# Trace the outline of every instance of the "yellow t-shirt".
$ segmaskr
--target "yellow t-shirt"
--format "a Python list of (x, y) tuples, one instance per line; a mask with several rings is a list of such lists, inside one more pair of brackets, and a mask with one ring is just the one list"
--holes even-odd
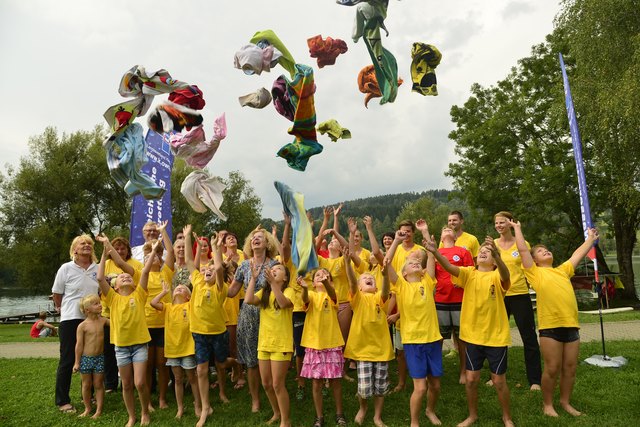
[(454, 284), (464, 288), (464, 294), (462, 304), (460, 324), (460, 339), (466, 342), (478, 345), (497, 347), (507, 346), (511, 344), (510, 328), (504, 301), (505, 292), (502, 288), (499, 271), (481, 272), (474, 267), (459, 267), (460, 272), (457, 278), (452, 275), (451, 279)]
[(401, 243), (397, 248), (393, 258), (391, 264), (396, 272), (397, 272), (398, 276), (402, 276), (402, 269), (406, 261), (407, 256), (412, 252), (419, 250), (426, 251), (425, 248), (419, 245), (415, 244), (411, 249), (407, 250), (404, 247)]
[(418, 344), (435, 342), (442, 339), (439, 328), (433, 293), (437, 282), (426, 273), (420, 282), (407, 282), (400, 274), (395, 284), (396, 290), (396, 296), (402, 322), (402, 344)]
[(290, 280), (287, 287), (293, 289), (294, 293), (293, 297), (290, 298), (293, 304), (293, 312), (304, 312), (305, 310), (304, 304), (302, 300), (302, 288), (297, 282), (297, 273), (296, 268), (291, 258), (290, 257), (285, 265), (289, 272), (290, 276)]
[(358, 256), (362, 262), (363, 261), (364, 261), (368, 263), (371, 255), (371, 253), (368, 249), (364, 248), (361, 248), (361, 251)]
[(226, 298), (228, 287), (226, 284), (220, 290), (214, 280), (210, 286), (204, 281), (204, 277), (199, 271), (194, 270), (191, 275), (190, 280), (193, 285), (193, 289), (191, 299), (191, 332), (195, 333), (211, 335), (220, 334), (226, 332), (226, 323), (227, 319), (223, 304)]
[[(271, 352), (281, 352), (286, 353), (293, 352), (293, 323), (292, 319), (293, 307), (283, 308), (274, 308), (275, 296), (272, 291), (269, 297), (269, 304), (267, 308), (263, 308), (260, 304), (260, 323), (258, 341), (258, 351)], [(292, 288), (288, 287), (283, 290), (283, 295), (292, 302), (295, 293)], [(263, 291), (262, 289), (254, 295), (259, 299), (262, 297)]]
[[(133, 258), (131, 258), (125, 262), (130, 265), (134, 268), (134, 274), (132, 278), (135, 284), (139, 283), (141, 271), (144, 265), (139, 261)], [(119, 268), (113, 260), (107, 259), (105, 265), (105, 277), (114, 274), (119, 274), (123, 273), (123, 270)], [(103, 303), (102, 317), (109, 318), (110, 316), (110, 311), (105, 301), (105, 295), (101, 295), (101, 300)]]
[[(505, 264), (508, 268), (510, 273), (510, 287), (505, 296), (528, 294), (529, 292), (522, 266), (522, 262), (520, 254), (515, 243), (508, 250), (503, 250), (498, 244), (498, 239), (493, 239), (500, 252), (501, 257)], [(528, 248), (530, 249), (529, 243), (525, 242)]]
[(344, 263), (344, 258), (341, 256), (333, 259), (321, 257), (319, 255), (318, 259), (320, 268), (325, 268), (330, 272), (333, 280), (333, 284), (337, 297), (338, 304), (348, 302), (349, 286)]
[(165, 327), (165, 342), (164, 353), (166, 358), (176, 358), (188, 356), (195, 354), (195, 344), (190, 329), (190, 320), (191, 306), (189, 301), (181, 304), (164, 303)]
[(539, 267), (535, 264), (530, 268), (524, 270), (525, 275), (532, 288), (536, 291), (536, 296), (538, 323), (538, 329), (545, 329), (563, 327), (579, 327), (578, 318), (578, 309), (575, 294), (570, 279), (574, 274), (574, 269), (572, 263), (568, 261), (555, 268), (545, 268)]
[[(479, 241), (475, 236), (465, 232), (461, 232), (463, 233), (454, 241), (454, 246), (459, 246), (464, 248), (468, 250), (471, 254), (473, 258), (477, 257), (479, 250)], [(439, 247), (442, 248), (444, 243), (440, 242)]]
[(344, 341), (339, 326), (337, 315), (338, 307), (331, 299), (326, 292), (320, 292), (308, 291), (309, 300), (301, 342), (303, 347), (319, 350), (334, 348), (344, 346)]
[[(240, 304), (240, 300), (244, 298), (245, 293), (243, 287), (241, 287), (239, 292), (232, 298), (228, 297), (224, 300), (223, 307), (226, 314), (226, 325), (228, 326), (237, 325), (239, 313)], [(225, 287), (226, 285), (228, 289), (229, 284), (225, 282)]]
[[(159, 272), (149, 272), (147, 290), (148, 294), (145, 306), (145, 314), (148, 328), (164, 328), (164, 315), (160, 312), (152, 307), (150, 303), (163, 289), (161, 280), (162, 280), (171, 285), (173, 276), (173, 270), (164, 264)], [(171, 296), (167, 293), (160, 301), (164, 303), (171, 303)]]
[(137, 286), (133, 293), (126, 296), (118, 294), (110, 287), (106, 297), (106, 302), (110, 309), (111, 314), (110, 335), (110, 342), (115, 345), (121, 347), (148, 343), (151, 339), (146, 323), (144, 309), (147, 296), (147, 292), (140, 286)]
[(350, 302), (353, 309), (353, 315), (350, 332), (344, 352), (345, 358), (362, 361), (382, 362), (392, 360), (394, 356), (387, 321), (387, 301), (383, 302), (381, 290), (374, 294), (358, 291), (351, 298)]

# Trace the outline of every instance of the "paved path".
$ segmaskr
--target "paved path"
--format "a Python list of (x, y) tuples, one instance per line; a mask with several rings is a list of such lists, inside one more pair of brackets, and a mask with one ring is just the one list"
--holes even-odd
[[(59, 358), (59, 343), (55, 342), (35, 342), (9, 343), (0, 344), (0, 358)], [(605, 320), (604, 327), (606, 340), (635, 340), (640, 341), (640, 320), (633, 321), (609, 322)], [(582, 342), (597, 341), (601, 340), (600, 323), (587, 323), (582, 325), (580, 333)], [(512, 336), (513, 346), (522, 346), (522, 342), (516, 327), (511, 330)], [(450, 340), (446, 340), (444, 346), (446, 349), (450, 348)]]

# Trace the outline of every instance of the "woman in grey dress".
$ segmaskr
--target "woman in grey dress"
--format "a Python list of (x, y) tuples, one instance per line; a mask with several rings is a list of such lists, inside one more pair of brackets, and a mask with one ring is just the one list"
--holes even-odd
[[(261, 228), (252, 231), (246, 239), (243, 250), (250, 258), (242, 262), (238, 268), (233, 282), (228, 291), (228, 297), (232, 299), (239, 291), (241, 286), (246, 290), (252, 274), (251, 265), (258, 266), (260, 272), (255, 285), (256, 292), (262, 289), (266, 281), (264, 271), (278, 262), (274, 259), (278, 252), (278, 245), (273, 235)], [(259, 392), (260, 380), (257, 353), (259, 322), (259, 307), (246, 304), (242, 304), (238, 317), (237, 334), (238, 362), (247, 366), (247, 374), (252, 403), (252, 412), (258, 412), (260, 408)]]

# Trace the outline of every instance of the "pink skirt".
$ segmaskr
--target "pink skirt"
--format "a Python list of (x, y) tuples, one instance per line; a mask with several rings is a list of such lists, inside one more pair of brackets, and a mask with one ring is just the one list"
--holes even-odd
[(305, 348), (305, 355), (301, 372), (301, 377), (313, 379), (333, 379), (342, 378), (344, 361), (342, 347), (336, 347), (336, 348), (317, 350), (309, 348)]

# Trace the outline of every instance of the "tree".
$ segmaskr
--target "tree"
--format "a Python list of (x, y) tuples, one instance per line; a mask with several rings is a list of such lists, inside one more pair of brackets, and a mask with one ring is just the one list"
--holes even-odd
[(601, 200), (611, 209), (611, 218), (615, 236), (617, 257), (626, 297), (637, 298), (635, 290), (632, 263), (632, 253), (637, 240), (636, 232), (640, 226), (640, 151), (637, 146), (640, 139), (640, 64), (640, 0), (619, 1), (611, 0), (565, 0), (555, 25), (567, 34), (568, 47), (575, 61), (571, 84), (582, 137), (592, 148), (591, 153)]
[(69, 260), (69, 244), (74, 237), (84, 233), (92, 235), (99, 232), (128, 225), (130, 201), (109, 175), (102, 146), (105, 133), (98, 127), (89, 133), (81, 131), (60, 137), (54, 128), (47, 128), (42, 135), (31, 138), (29, 142), (29, 155), (21, 159), (17, 169), (9, 168), (6, 176), (0, 175), (0, 238), (7, 249), (6, 258), (13, 269), (20, 287), (43, 291), (50, 288), (55, 272), (61, 264)]
[(223, 191), (224, 201), (221, 207), (221, 211), (227, 215), (227, 220), (218, 222), (219, 228), (228, 230), (233, 232), (238, 236), (239, 242), (239, 246), (243, 245), (242, 239), (250, 233), (260, 222), (261, 217), (262, 203), (260, 199), (255, 193), (253, 188), (250, 183), (240, 171), (231, 171), (227, 179), (223, 181), (228, 187)]

